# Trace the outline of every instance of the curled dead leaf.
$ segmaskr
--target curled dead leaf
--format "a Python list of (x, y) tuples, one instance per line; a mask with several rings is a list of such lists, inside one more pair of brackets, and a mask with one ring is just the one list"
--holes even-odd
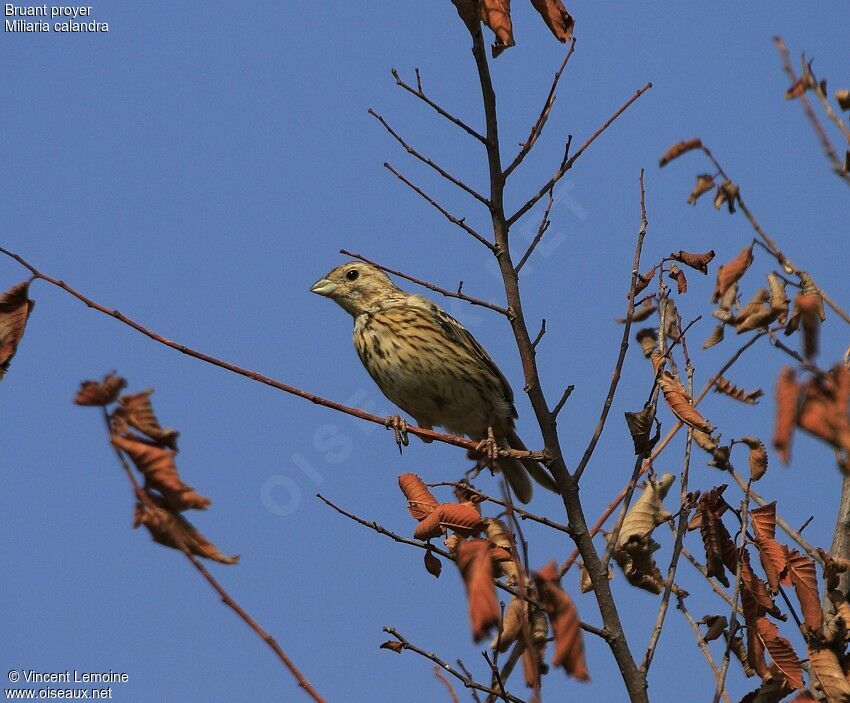
[(419, 524), (414, 532), (414, 538), (421, 540), (426, 540), (440, 536), (447, 528), (463, 536), (468, 536), (480, 532), (484, 525), (481, 515), (472, 503), (445, 503), (439, 505), (425, 518)]
[(679, 142), (670, 147), (661, 158), (659, 162), (659, 166), (662, 167), (673, 160), (694, 149), (702, 148), (702, 144), (700, 139), (697, 138)]
[(708, 338), (703, 343), (703, 349), (707, 349), (723, 341), (724, 337), (725, 325), (721, 323), (714, 328)]
[(775, 319), (781, 324), (786, 324), (789, 305), (788, 299), (785, 290), (785, 282), (776, 272), (771, 272), (767, 277), (768, 284), (770, 292), (770, 309), (775, 315)]
[(739, 187), (735, 184), (727, 180), (717, 188), (713, 203), (715, 208), (720, 209), (725, 203), (730, 214), (735, 213), (735, 204), (739, 191)]
[(729, 568), (731, 573), (735, 574), (737, 564), (736, 551), (730, 535), (721, 519), (728, 506), (722, 495), (727, 486), (723, 485), (702, 494), (697, 504), (696, 514), (687, 527), (693, 529), (699, 528), (703, 542), (706, 555), (706, 575), (716, 577), (724, 586), (729, 587), (729, 583), (723, 567)]
[(681, 250), (677, 253), (672, 253), (670, 257), (706, 275), (708, 271), (708, 265), (713, 259), (715, 255), (714, 250), (701, 253), (692, 253)]
[(728, 622), (726, 616), (720, 615), (705, 615), (699, 623), (706, 625), (707, 629), (702, 638), (707, 642), (712, 641), (721, 637), (728, 626)]
[(733, 285), (738, 282), (753, 262), (753, 245), (751, 244), (742, 250), (737, 256), (727, 263), (719, 267), (717, 274), (716, 286), (712, 298), (712, 302), (716, 303), (720, 301)]
[(136, 506), (133, 528), (144, 525), (157, 543), (182, 551), (181, 545), (185, 546), (192, 554), (225, 564), (236, 564), (239, 560), (239, 556), (227, 556), (223, 554), (201, 533), (181, 515), (169, 510), (165, 504), (154, 496), (150, 496), (151, 504), (147, 505), (138, 502)]
[(775, 393), (776, 401), (776, 410), (773, 441), (773, 445), (783, 462), (787, 464), (790, 460), (790, 455), (793, 432), (797, 419), (797, 407), (800, 387), (796, 380), (795, 370), (791, 367), (784, 367), (777, 380)]
[(807, 383), (802, 392), (803, 402), (797, 420), (798, 426), (814, 436), (826, 441), (843, 455), (839, 460), (841, 466), (847, 470), (848, 458), (850, 454), (850, 369), (840, 362), (823, 378), (814, 377)]
[(715, 382), (714, 387), (714, 391), (728, 396), (743, 403), (752, 404), (756, 404), (764, 394), (763, 390), (759, 389), (755, 389), (749, 392), (734, 384), (727, 378), (720, 376)]
[[(731, 645), (731, 651), (739, 661), (741, 663), (745, 676), (751, 677), (756, 675), (756, 671), (751, 665), (749, 660), (747, 650), (743, 638), (739, 635), (735, 635), (732, 640)], [(746, 699), (746, 698), (740, 702), (743, 703)]]
[(489, 629), (499, 624), (501, 617), (501, 611), (496, 598), (490, 554), (490, 543), (482, 539), (473, 539), (460, 542), (457, 548), (456, 564), (461, 572), (467, 592), (468, 607), (474, 641), (478, 642), (485, 638)]
[(16, 352), (19, 344), (23, 336), (28, 319), (35, 305), (34, 301), (28, 298), (29, 281), (12, 286), (0, 296), (0, 381), (8, 371), (10, 363)]
[(688, 204), (695, 205), (700, 197), (713, 189), (715, 185), (714, 178), (711, 174), (698, 174), (695, 185), (687, 200)]
[(792, 327), (792, 320), (795, 324), (801, 324), (803, 332), (803, 347), (805, 358), (810, 359), (818, 354), (818, 342), (820, 322), (823, 318), (823, 303), (820, 294), (810, 295), (801, 293), (795, 297), (793, 309), (786, 331)]
[(146, 486), (154, 487), (160, 493), (169, 507), (178, 511), (189, 509), (207, 509), (211, 503), (210, 499), (200, 495), (180, 479), (174, 460), (174, 451), (150, 444), (137, 437), (112, 434), (111, 441), (114, 447), (125, 452), (132, 460), (136, 467), (145, 477)]
[(765, 447), (762, 441), (757, 437), (748, 435), (741, 438), (740, 441), (749, 447), (749, 455), (748, 459), (750, 472), (750, 477), (752, 481), (758, 481), (766, 472), (768, 465), (768, 458)]
[(575, 24), (575, 19), (569, 14), (560, 0), (531, 0), (533, 6), (539, 12), (547, 26), (553, 34), (560, 42), (565, 43), (571, 38)]
[(75, 397), (73, 402), (78, 405), (83, 406), (106, 406), (116, 401), (119, 394), (123, 388), (127, 386), (127, 381), (114, 372), (110, 372), (104, 376), (103, 380), (99, 382), (90, 380), (83, 381), (80, 388)]
[(656, 271), (656, 267), (654, 267), (643, 274), (637, 273), (634, 292), (635, 296), (639, 295), (649, 284), (654, 277)]
[[(651, 316), (657, 309), (657, 307), (654, 302), (653, 298), (649, 297), (644, 300), (641, 305), (635, 308), (631, 317), (631, 322), (642, 322)], [(614, 321), (622, 325), (627, 322), (629, 318), (618, 318)]]
[(552, 626), (555, 638), (555, 649), (552, 660), (553, 666), (562, 666), (568, 674), (581, 681), (589, 681), (590, 677), (585, 662), (583, 637), (577, 610), (572, 600), (560, 586), (560, 578), (557, 565), (552, 561), (533, 575), (541, 601)]
[(125, 395), (119, 399), (120, 407), (113, 413), (113, 417), (119, 417), (128, 425), (143, 433), (156, 444), (177, 451), (176, 442), (179, 432), (174, 429), (161, 427), (152, 407), (150, 396), (154, 393), (153, 388), (138, 393)]
[(437, 578), (440, 576), (442, 568), (442, 563), (433, 553), (429, 548), (425, 553), (424, 560), (424, 564), (427, 572)]
[(850, 110), (850, 90), (846, 89), (840, 89), (835, 92), (834, 97), (840, 108), (844, 111)]
[(638, 456), (648, 454), (657, 442), (660, 437), (658, 428), (654, 437), (650, 436), (654, 424), (659, 427), (657, 422), (654, 423), (654, 407), (650, 404), (638, 412), (625, 412), (625, 417), (633, 442), (635, 453)]
[(401, 653), (404, 648), (401, 642), (397, 640), (390, 640), (383, 643), (378, 647), (381, 649), (385, 649), (397, 653)]
[(663, 393), (665, 400), (672, 411), (680, 421), (689, 426), (709, 434), (713, 432), (714, 428), (693, 406), (689, 395), (683, 385), (669, 372), (664, 372), (659, 379), (659, 384)]
[(674, 264), (670, 264), (669, 274), (672, 279), (676, 281), (678, 294), (683, 294), (687, 292), (687, 280), (685, 274), (679, 267)]
[(520, 636), (523, 628), (528, 622), (528, 602), (515, 596), (510, 600), (501, 620), (500, 627), (490, 644), (490, 648), (499, 652), (505, 652)]
[(418, 475), (411, 473), (405, 473), (398, 477), (399, 486), (408, 501), (408, 509), (412, 517), (420, 521), (429, 515), (438, 504), (438, 501), (433, 495)]
[(643, 328), (636, 333), (636, 340), (640, 345), (645, 357), (649, 358), (658, 345), (658, 338), (657, 331), (653, 328)]

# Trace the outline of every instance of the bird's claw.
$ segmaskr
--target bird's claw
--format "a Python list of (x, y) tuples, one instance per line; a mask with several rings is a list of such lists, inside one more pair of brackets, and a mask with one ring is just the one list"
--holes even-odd
[(399, 449), (400, 453), (402, 453), (402, 446), (409, 446), (409, 441), (406, 421), (398, 415), (391, 415), (386, 418), (385, 423), (386, 428), (394, 430), (395, 440)]
[(492, 428), (488, 428), (488, 437), (477, 444), (475, 452), (485, 460), (487, 466), (494, 467), (498, 459), (498, 446), (493, 433)]

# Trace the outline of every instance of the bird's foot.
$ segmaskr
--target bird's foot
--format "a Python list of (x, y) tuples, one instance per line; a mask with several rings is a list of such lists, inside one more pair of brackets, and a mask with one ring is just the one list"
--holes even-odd
[(476, 454), (480, 457), (479, 462), (483, 458), (483, 463), (491, 468), (494, 467), (498, 459), (498, 445), (495, 439), (492, 428), (488, 426), (488, 435), (487, 439), (481, 440), (478, 444), (475, 450)]
[(386, 428), (394, 430), (395, 440), (401, 454), (402, 452), (402, 446), (409, 446), (409, 441), (406, 422), (400, 415), (391, 415), (386, 418), (385, 423)]

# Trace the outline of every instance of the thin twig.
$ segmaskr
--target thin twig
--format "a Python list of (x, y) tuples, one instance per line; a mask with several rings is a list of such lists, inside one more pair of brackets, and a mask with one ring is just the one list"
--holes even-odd
[(575, 480), (579, 481), (593, 454), (604, 429), (606, 421), (616, 393), (629, 344), (632, 321), (635, 305), (636, 288), (639, 274), (640, 259), (648, 225), (645, 200), (644, 169), (641, 169), (639, 178), (640, 192), (640, 207), (641, 217), (633, 261), (625, 322), (619, 351), (605, 400), (593, 434), (583, 455), (573, 475)]
[(532, 347), (536, 349), (537, 346), (542, 339), (546, 332), (546, 320), (544, 317), (541, 321), (541, 325), (540, 329), (538, 333), (532, 342)]
[(512, 225), (527, 212), (569, 171), (580, 156), (626, 109), (652, 87), (652, 83), (648, 83), (641, 88), (627, 101), (593, 133), (585, 141), (573, 155), (565, 159), (546, 184), (539, 189), (537, 193), (528, 200), (512, 215), (506, 221), (508, 226)]
[(507, 180), (510, 175), (522, 162), (533, 147), (542, 132), (556, 98), (556, 90), (562, 74), (569, 60), (575, 49), (576, 39), (572, 38), (566, 55), (560, 66), (554, 75), (550, 89), (546, 99), (526, 141), (520, 144), (521, 149), (511, 163), (504, 171), (504, 176)]
[(422, 84), (419, 69), (415, 69), (417, 80), (417, 87), (414, 88), (401, 79), (397, 70), (394, 67), (391, 72), (398, 86), (406, 90), (424, 102), (431, 107), (439, 114), (462, 129), (475, 138), (485, 144), (487, 140), (479, 133), (464, 122), (447, 111), (427, 96), (422, 89)]
[[(237, 614), (270, 648), (295, 678), (299, 686), (315, 703), (325, 703), (325, 701), (273, 637), (258, 624), (221, 585), (191, 551), (179, 531), (170, 529), (169, 535), (178, 549), (216, 592), (223, 603)], [(122, 451), (117, 446), (112, 445), (115, 453), (130, 482), (136, 497), (146, 510), (153, 511), (157, 510), (150, 496), (140, 485)], [(108, 413), (104, 406), (103, 411), (107, 432), (111, 435), (112, 429)]]
[(388, 163), (384, 162), (383, 166), (401, 181), (419, 195), (442, 214), (448, 220), (462, 229), (493, 252), (494, 245), (476, 231), (465, 222), (465, 218), (459, 218), (449, 213), (446, 209), (430, 196), (408, 179), (400, 173)]
[(445, 170), (433, 161), (412, 147), (396, 132), (392, 128), (381, 115), (371, 108), (368, 109), (369, 114), (376, 118), (387, 131), (392, 136), (400, 143), (407, 152), (430, 167), (446, 179), (476, 199), (489, 208), (490, 204), (489, 200), (465, 183)]
[(520, 698), (506, 693), (504, 698), (500, 692), (490, 687), (473, 680), (469, 674), (462, 673), (453, 667), (433, 652), (428, 652), (413, 644), (409, 641), (394, 628), (390, 627), (384, 627), (383, 631), (389, 634), (397, 640), (401, 645), (403, 649), (412, 651), (425, 658), (430, 660), (436, 664), (444, 671), (450, 674), (462, 683), (467, 688), (473, 689), (490, 694), (494, 694), (512, 703), (526, 703)]
[(535, 249), (550, 226), (550, 221), (549, 217), (554, 201), (552, 189), (550, 189), (547, 203), (544, 210), (539, 227), (532, 241), (515, 267), (516, 274), (519, 274), (521, 270)]
[[(719, 678), (720, 672), (716, 664), (712, 654), (699, 629), (699, 626), (688, 610), (685, 604), (685, 599), (680, 596), (677, 599), (677, 608), (682, 612), (684, 617), (691, 627), (697, 640), (697, 643), (707, 662), (715, 675), (715, 679)], [(723, 697), (725, 703), (731, 703), (731, 699), (724, 688)]]
[[(645, 674), (649, 671), (656, 648), (660, 638), (669, 604), (670, 596), (673, 589), (677, 569), (683, 546), (684, 535), (688, 524), (689, 512), (687, 508), (688, 496), (688, 479), (693, 436), (693, 430), (689, 427), (685, 447), (685, 453), (683, 466), (680, 479), (680, 508), (673, 549), (664, 590), (652, 634), (650, 638), (641, 668)], [(693, 393), (693, 368), (688, 364), (689, 393)]]
[[(823, 149), (834, 171), (844, 180), (850, 183), (850, 174), (846, 170), (831, 141), (811, 105), (805, 93), (797, 98), (802, 104), (807, 117), (821, 143)], [(791, 61), (789, 53), (781, 37), (775, 36), (774, 42), (779, 52), (783, 62), (783, 66), (793, 85), (797, 83), (798, 77)], [(809, 68), (805, 67), (807, 73)], [(814, 81), (813, 76), (809, 77)]]
[(575, 388), (575, 384), (569, 384), (565, 389), (561, 397), (551, 412), (553, 419), (556, 419), (558, 415), (571, 395)]
[(463, 300), (473, 305), (477, 306), (484, 307), (507, 316), (509, 313), (507, 309), (495, 304), (466, 294), (460, 291), (460, 288), (456, 291), (449, 290), (397, 270), (385, 266), (367, 258), (358, 253), (352, 252), (344, 248), (339, 250), (341, 254), (360, 260), (389, 273), (412, 282), (447, 297)]

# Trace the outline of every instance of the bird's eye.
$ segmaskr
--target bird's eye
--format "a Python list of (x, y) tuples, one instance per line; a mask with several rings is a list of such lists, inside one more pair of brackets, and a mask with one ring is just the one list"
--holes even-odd
[(355, 269), (350, 269), (345, 275), (347, 280), (352, 281), (356, 280), (357, 279), (359, 275), (359, 271)]

